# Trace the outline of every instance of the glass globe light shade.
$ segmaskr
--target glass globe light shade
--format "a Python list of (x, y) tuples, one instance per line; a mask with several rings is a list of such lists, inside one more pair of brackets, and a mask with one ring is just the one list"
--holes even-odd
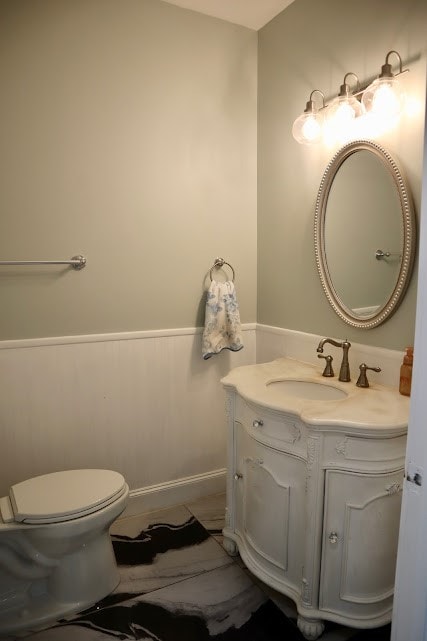
[(317, 143), (321, 140), (322, 134), (323, 116), (315, 111), (309, 111), (302, 114), (294, 121), (292, 129), (292, 134), (295, 140), (299, 143), (308, 145)]
[(396, 121), (402, 111), (404, 103), (404, 94), (397, 79), (393, 77), (379, 77), (367, 88), (362, 97), (362, 103), (367, 113), (371, 113), (374, 115), (391, 122)]
[(363, 111), (362, 107), (358, 100), (351, 94), (348, 94), (343, 96), (339, 96), (333, 100), (327, 110), (327, 129), (330, 135), (341, 143), (352, 137), (355, 131), (355, 119), (362, 115)]
[(351, 94), (347, 96), (339, 96), (333, 100), (328, 108), (328, 119), (333, 119), (338, 123), (349, 123), (362, 114), (363, 110), (361, 105), (357, 99)]

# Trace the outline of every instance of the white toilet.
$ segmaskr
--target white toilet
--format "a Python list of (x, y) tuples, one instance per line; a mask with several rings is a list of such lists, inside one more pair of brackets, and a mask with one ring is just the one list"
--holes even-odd
[(0, 635), (37, 627), (88, 607), (112, 592), (119, 583), (119, 576), (108, 528), (126, 507), (129, 489), (122, 475), (110, 470), (84, 469), (58, 472), (36, 477), (11, 486), (9, 495), (0, 499)]

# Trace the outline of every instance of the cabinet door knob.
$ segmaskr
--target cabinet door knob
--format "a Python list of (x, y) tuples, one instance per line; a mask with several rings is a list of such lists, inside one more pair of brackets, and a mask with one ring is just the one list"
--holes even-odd
[(255, 428), (259, 428), (263, 426), (264, 424), (263, 420), (261, 419), (257, 419), (253, 421), (253, 427)]
[(338, 534), (335, 532), (331, 532), (328, 538), (331, 544), (336, 544), (338, 541)]
[(236, 480), (236, 481), (242, 478), (244, 476), (240, 473), (236, 472), (234, 475), (234, 480)]

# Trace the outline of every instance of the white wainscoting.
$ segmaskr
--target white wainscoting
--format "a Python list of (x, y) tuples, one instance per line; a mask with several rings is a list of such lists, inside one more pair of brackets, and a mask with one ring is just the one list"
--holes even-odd
[(243, 326), (244, 349), (237, 353), (226, 351), (204, 362), (201, 356), (201, 330), (195, 328), (160, 331), (0, 342), (0, 496), (7, 494), (10, 485), (33, 476), (63, 469), (82, 468), (105, 468), (117, 470), (125, 476), (134, 496), (146, 497), (150, 510), (175, 498), (187, 500), (201, 494), (221, 491), (225, 487), (224, 470), (226, 463), (226, 426), (224, 396), (220, 380), (232, 367), (256, 362), (255, 324)]
[[(247, 324), (243, 327), (245, 348), (238, 353), (224, 352), (206, 361), (201, 358), (201, 328), (192, 328), (0, 342), (0, 496), (7, 493), (10, 485), (33, 476), (63, 469), (82, 468), (105, 468), (119, 470), (129, 482), (132, 498), (127, 514), (187, 501), (199, 496), (225, 491), (226, 427), (224, 395), (220, 381), (233, 367), (267, 361), (283, 356), (318, 364), (316, 349), (320, 336), (263, 325)], [(353, 385), (357, 377), (359, 363), (382, 366), (382, 374), (371, 374), (378, 383), (397, 386), (402, 353), (353, 343), (350, 352)], [(337, 372), (341, 356), (336, 348), (330, 348)]]

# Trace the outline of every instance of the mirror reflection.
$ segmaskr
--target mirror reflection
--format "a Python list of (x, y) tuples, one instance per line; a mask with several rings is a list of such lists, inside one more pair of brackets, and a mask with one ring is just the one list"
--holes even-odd
[(396, 309), (407, 286), (413, 261), (415, 228), (413, 211), (402, 175), (395, 162), (387, 152), (374, 143), (367, 141), (359, 141), (345, 146), (333, 159), (325, 172), (318, 195), (315, 223), (316, 251), (319, 272), (326, 295), (335, 310), (343, 320), (357, 327), (373, 327), (381, 323)]
[[(338, 297), (347, 308), (359, 319), (375, 315), (385, 304), (393, 291), (399, 274), (403, 248), (403, 223), (398, 192), (392, 176), (381, 161), (369, 151), (362, 150), (347, 157), (336, 173), (328, 198), (325, 222), (325, 250), (328, 269)], [(363, 184), (363, 191), (361, 198), (357, 187)], [(375, 255), (379, 249), (384, 254), (380, 259)]]

